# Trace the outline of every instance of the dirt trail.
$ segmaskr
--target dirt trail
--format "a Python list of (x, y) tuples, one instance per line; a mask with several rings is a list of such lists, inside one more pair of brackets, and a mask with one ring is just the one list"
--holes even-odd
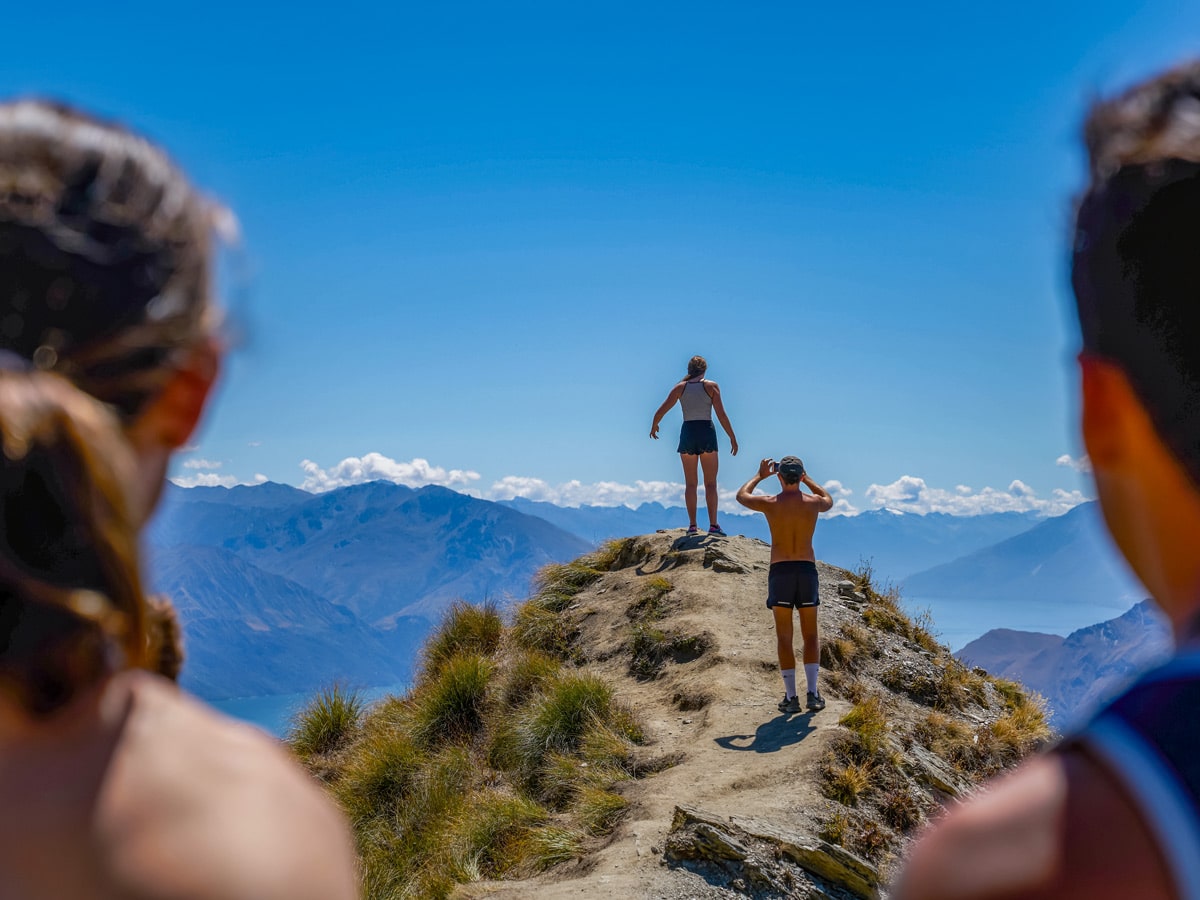
[[(579, 595), (569, 611), (580, 628), (579, 647), (589, 662), (584, 667), (611, 680), (621, 700), (636, 709), (646, 726), (650, 754), (679, 756), (678, 764), (623, 788), (631, 809), (610, 840), (580, 863), (559, 867), (533, 880), (510, 883), (479, 883), (467, 886), (456, 897), (563, 898), (594, 897), (665, 898), (746, 896), (708, 883), (693, 872), (665, 864), (663, 851), (676, 805), (688, 805), (720, 817), (748, 816), (799, 832), (815, 833), (815, 817), (826, 803), (817, 791), (817, 772), (829, 739), (850, 704), (830, 697), (823, 712), (785, 716), (775, 708), (784, 691), (777, 664), (772, 616), (765, 605), (769, 547), (760, 541), (743, 537), (688, 536), (678, 529), (636, 539), (630, 558)], [(691, 661), (668, 661), (654, 680), (641, 680), (630, 674), (629, 636), (636, 618), (628, 611), (639, 599), (654, 593), (655, 579), (667, 579), (672, 589), (663, 596), (655, 626), (668, 634), (705, 639), (708, 649)], [(846, 577), (845, 571), (821, 564), (821, 626), (828, 631), (856, 613), (838, 596), (837, 583)], [(803, 697), (803, 669), (799, 669), (798, 687)]]

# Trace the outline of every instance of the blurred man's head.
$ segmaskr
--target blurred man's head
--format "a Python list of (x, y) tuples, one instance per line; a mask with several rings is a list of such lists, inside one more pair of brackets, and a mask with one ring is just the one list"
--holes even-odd
[(1179, 567), (1169, 561), (1179, 531), (1193, 544), (1200, 534), (1200, 500), (1200, 62), (1164, 74), (1094, 108), (1085, 126), (1091, 178), (1077, 211), (1072, 277), (1082, 334), (1083, 431), (1108, 525), (1125, 555), (1155, 596), (1181, 590)]

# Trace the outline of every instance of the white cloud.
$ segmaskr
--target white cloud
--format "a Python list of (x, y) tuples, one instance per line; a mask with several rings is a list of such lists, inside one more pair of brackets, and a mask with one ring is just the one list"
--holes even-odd
[(261, 441), (251, 441), (246, 445), (252, 448), (256, 448), (261, 446)]
[(1093, 470), (1090, 461), (1087, 455), (1078, 458), (1074, 458), (1068, 454), (1064, 454), (1056, 459), (1056, 466), (1068, 467), (1079, 473), (1089, 473)]
[(522, 476), (507, 476), (491, 484), (491, 488), (482, 495), (489, 499), (499, 500), (520, 497), (533, 500), (550, 502), (560, 506), (577, 507), (581, 505), (614, 506), (622, 505), (635, 507), (645, 502), (658, 502), (667, 505), (680, 505), (683, 501), (684, 484), (664, 481), (637, 481), (632, 484), (608, 481), (585, 484), (575, 479), (555, 486), (541, 479)]
[(838, 480), (830, 480), (823, 485), (835, 502), (829, 515), (833, 516), (840, 515), (856, 515), (859, 511), (848, 498), (853, 494), (852, 490), (847, 488)]
[(208, 470), (221, 468), (223, 464), (221, 461), (213, 461), (205, 459), (188, 459), (183, 462), (183, 467), (189, 469), (201, 469)]
[[(471, 490), (467, 492), (492, 500), (503, 500), (521, 497), (530, 500), (548, 502), (564, 507), (593, 506), (624, 506), (635, 508), (643, 503), (656, 502), (668, 506), (683, 506), (685, 484), (677, 482), (637, 480), (631, 484), (609, 481), (589, 483), (573, 480), (556, 485), (539, 478), (523, 476), (507, 476), (495, 482), (485, 491)], [(835, 501), (831, 515), (853, 515), (859, 511), (847, 499), (853, 492), (835, 480), (824, 484)], [(736, 502), (736, 488), (718, 488), (718, 508), (723, 513), (747, 514), (748, 510)], [(702, 512), (704, 501), (703, 487), (700, 486), (698, 499)], [(777, 487), (772, 481), (764, 482), (764, 489)]]
[(480, 479), (479, 473), (470, 470), (446, 469), (430, 465), (426, 459), (415, 458), (409, 462), (398, 461), (372, 451), (361, 458), (349, 457), (326, 469), (306, 458), (300, 465), (306, 476), (300, 487), (308, 492), (319, 493), (354, 484), (383, 480), (411, 487), (438, 485), (461, 489)]
[(221, 475), (211, 472), (205, 472), (187, 476), (172, 478), (171, 482), (183, 488), (204, 487), (233, 487), (239, 483), (237, 477), (232, 475)]
[(1043, 498), (1021, 480), (1013, 480), (1004, 491), (985, 486), (979, 492), (965, 485), (957, 485), (953, 491), (928, 486), (923, 478), (905, 475), (888, 485), (871, 484), (864, 493), (873, 506), (921, 514), (935, 512), (957, 515), (975, 515), (1000, 512), (1033, 512), (1045, 515), (1059, 515), (1088, 500), (1080, 491), (1053, 490), (1048, 498)]
[(259, 473), (255, 473), (252, 484), (260, 484), (268, 482), (270, 479), (265, 474)]

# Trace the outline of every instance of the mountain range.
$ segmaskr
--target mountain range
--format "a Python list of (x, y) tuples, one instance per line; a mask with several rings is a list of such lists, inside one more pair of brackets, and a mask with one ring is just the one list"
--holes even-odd
[(277, 484), (232, 488), (168, 488), (160, 510), (147, 532), (150, 579), (155, 588), (176, 600), (184, 627), (188, 657), (182, 682), (207, 699), (300, 692), (338, 679), (359, 684), (399, 684), (410, 679), (416, 649), (449, 602), (460, 597), (475, 602), (523, 597), (533, 574), (547, 563), (573, 558), (590, 549), (590, 544), (537, 517), (438, 487), (412, 489), (382, 481), (315, 495)]

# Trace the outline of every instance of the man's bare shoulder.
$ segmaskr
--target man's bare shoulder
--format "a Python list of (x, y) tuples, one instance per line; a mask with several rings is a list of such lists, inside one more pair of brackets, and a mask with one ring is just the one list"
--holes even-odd
[(157, 678), (137, 675), (132, 711), (114, 761), (113, 773), (101, 811), (116, 852), (130, 876), (175, 884), (181, 894), (220, 897), (351, 897), (355, 896), (353, 855), (347, 827), (329, 799), (277, 743), (255, 728), (230, 720)]
[[(1172, 898), (1164, 868), (1149, 833), (1126, 796), (1107, 772), (1082, 753), (1071, 751), (1041, 755), (952, 810), (925, 833), (914, 848), (893, 893), (895, 900), (966, 900), (973, 898), (1014, 898), (1056, 900), (1126, 898), (1135, 896), (1147, 900)], [(1098, 867), (1098, 858), (1109, 862)]]

